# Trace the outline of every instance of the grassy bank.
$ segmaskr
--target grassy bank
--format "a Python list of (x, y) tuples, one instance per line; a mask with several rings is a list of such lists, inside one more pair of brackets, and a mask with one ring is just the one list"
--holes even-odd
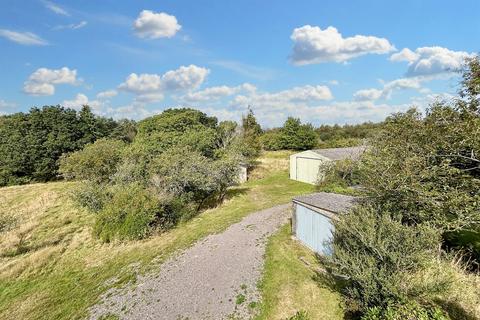
[(341, 297), (339, 293), (322, 284), (322, 277), (315, 269), (318, 265), (312, 252), (291, 238), (290, 226), (286, 225), (278, 232), (270, 238), (267, 247), (265, 267), (262, 281), (259, 286), (262, 294), (262, 302), (260, 306), (260, 313), (256, 320), (274, 320), (287, 319), (299, 311), (305, 311), (309, 319), (339, 320), (344, 318), (341, 303)]
[(103, 244), (91, 236), (91, 228), (94, 216), (75, 207), (68, 197), (68, 193), (76, 184), (63, 182), (12, 187), (0, 189), (0, 215), (8, 218), (9, 226), (0, 233), (0, 319), (78, 319), (86, 316), (88, 308), (98, 300), (100, 295), (112, 286), (122, 286), (134, 279), (137, 273), (147, 271), (176, 251), (187, 247), (209, 234), (220, 232), (252, 212), (290, 201), (292, 196), (313, 191), (313, 186), (290, 180), (284, 162), (270, 159), (284, 158), (276, 153), (268, 153), (260, 162), (260, 177), (231, 190), (226, 201), (221, 206), (210, 210), (164, 234), (156, 235), (147, 240), (125, 243)]

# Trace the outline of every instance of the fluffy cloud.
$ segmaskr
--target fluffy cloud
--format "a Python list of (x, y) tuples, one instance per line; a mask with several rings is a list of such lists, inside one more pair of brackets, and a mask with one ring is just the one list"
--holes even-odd
[(89, 100), (87, 96), (84, 94), (81, 93), (77, 94), (75, 98), (71, 100), (64, 100), (62, 104), (64, 107), (69, 108), (77, 109), (77, 110), (81, 109), (84, 105), (88, 105), (97, 113), (101, 113), (101, 109), (103, 104), (100, 101), (96, 100)]
[(177, 21), (176, 17), (162, 12), (158, 13), (148, 10), (143, 10), (133, 24), (136, 35), (141, 38), (145, 38), (154, 39), (167, 37), (168, 38), (172, 37), (181, 29), (181, 25)]
[(23, 45), (35, 45), (39, 46), (48, 45), (48, 42), (37, 35), (33, 33), (29, 32), (21, 32), (4, 29), (0, 29), (0, 37), (3, 37), (9, 40), (17, 43)]
[(24, 84), (23, 91), (29, 95), (40, 96), (44, 96), (53, 95), (55, 92), (55, 84), (71, 84), (73, 85), (77, 83), (77, 70), (72, 70), (66, 67), (62, 67), (64, 68), (54, 70), (45, 68), (40, 68), (30, 75), (28, 79)]
[(406, 48), (397, 53), (393, 54), (390, 58), (391, 61), (399, 62), (402, 61), (408, 62), (409, 67), (406, 75), (410, 77), (421, 76), (430, 76), (455, 72), (461, 69), (464, 59), (473, 55), (466, 52), (460, 51), (454, 51), (441, 47), (436, 47), (424, 47), (418, 48), (414, 51)]
[(100, 92), (96, 95), (97, 99), (101, 99), (102, 100), (111, 98), (117, 95), (119, 93), (115, 90), (106, 90), (108, 91), (104, 91)]
[(254, 92), (256, 89), (254, 85), (247, 83), (241, 85), (232, 87), (228, 86), (219, 86), (207, 88), (203, 90), (194, 92), (190, 92), (183, 96), (182, 99), (189, 102), (204, 102), (217, 100), (221, 98), (235, 94), (241, 92), (239, 91)]
[(395, 50), (395, 48), (387, 39), (370, 36), (357, 35), (345, 38), (339, 33), (337, 29), (331, 26), (324, 30), (315, 26), (306, 25), (299, 28), (295, 28), (291, 36), (294, 43), (293, 51), (290, 57), (292, 62), (297, 65), (302, 65), (326, 62), (343, 62), (362, 55), (369, 54), (385, 54)]
[(162, 75), (154, 74), (142, 74), (138, 75), (135, 73), (130, 74), (127, 78), (118, 88), (122, 90), (136, 94), (140, 100), (147, 101), (158, 101), (162, 99), (164, 93), (169, 92), (188, 90), (193, 90), (199, 87), (205, 80), (209, 72), (209, 69), (192, 65), (187, 66), (182, 66), (178, 69), (169, 71)]
[(422, 78), (403, 78), (394, 80), (390, 82), (384, 84), (383, 89), (366, 89), (357, 91), (354, 95), (354, 101), (372, 101), (380, 99), (389, 99), (394, 91), (398, 90), (411, 89), (422, 90), (421, 84)]
[(53, 12), (57, 14), (66, 16), (70, 16), (70, 14), (64, 9), (58, 5), (50, 1), (48, 1), (44, 0), (43, 3), (46, 8)]
[(276, 106), (299, 103), (308, 104), (316, 101), (325, 100), (329, 100), (333, 98), (333, 96), (330, 90), (327, 86), (317, 85), (318, 86), (305, 85), (307, 86), (297, 87), (277, 92), (269, 93), (260, 93), (254, 92), (248, 95), (239, 95), (234, 98), (233, 103), (235, 105), (244, 105), (263, 106), (269, 108), (275, 108)]

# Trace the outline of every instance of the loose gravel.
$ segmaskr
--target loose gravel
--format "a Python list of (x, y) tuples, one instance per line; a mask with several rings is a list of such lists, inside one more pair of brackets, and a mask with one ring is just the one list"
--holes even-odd
[(122, 319), (167, 319), (171, 320), (184, 319), (251, 319), (258, 308), (260, 297), (257, 287), (263, 268), (266, 239), (286, 222), (290, 212), (290, 204), (285, 204), (254, 213), (246, 217), (242, 221), (231, 226), (222, 233), (209, 236), (162, 264), (158, 272), (139, 277), (135, 287), (105, 293), (102, 303), (90, 308), (90, 319), (100, 319), (101, 315), (113, 314)]

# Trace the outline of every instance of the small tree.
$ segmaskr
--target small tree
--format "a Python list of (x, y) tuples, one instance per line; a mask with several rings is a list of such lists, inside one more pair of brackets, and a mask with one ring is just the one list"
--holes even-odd
[(311, 124), (301, 124), (300, 119), (291, 117), (289, 117), (284, 124), (281, 130), (280, 139), (280, 144), (283, 149), (298, 150), (305, 150), (313, 148), (317, 143), (317, 136)]
[(82, 150), (70, 154), (66, 154), (61, 157), (59, 161), (60, 165), (59, 170), (60, 174), (66, 179), (88, 180), (92, 182), (101, 183), (108, 182), (111, 176), (115, 173), (117, 165), (120, 162), (125, 145), (123, 141), (105, 139), (101, 139), (93, 143), (88, 145)]

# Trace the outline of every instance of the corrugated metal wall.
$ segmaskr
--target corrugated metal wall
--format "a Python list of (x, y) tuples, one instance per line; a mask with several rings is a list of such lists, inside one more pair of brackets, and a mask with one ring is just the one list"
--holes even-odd
[(295, 213), (296, 217), (295, 222), (295, 234), (298, 239), (312, 250), (320, 254), (327, 255), (331, 255), (332, 250), (328, 243), (332, 236), (334, 228), (331, 222), (331, 219), (321, 214), (303, 206), (300, 203), (295, 206)]

